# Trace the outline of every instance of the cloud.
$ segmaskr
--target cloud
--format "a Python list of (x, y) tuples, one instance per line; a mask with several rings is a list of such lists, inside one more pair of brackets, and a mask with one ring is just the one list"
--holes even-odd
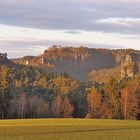
[(100, 19), (96, 21), (97, 23), (106, 24), (113, 24), (123, 26), (131, 26), (140, 25), (140, 18), (117, 18), (116, 17), (112, 18)]
[[(115, 23), (117, 22), (122, 25), (127, 25), (126, 22), (122, 22), (118, 21), (119, 18), (121, 19), (126, 18), (140, 18), (140, 1), (138, 0), (103, 0), (105, 1), (99, 0), (76, 0), (78, 1), (72, 0), (37, 0), (3, 0), (5, 1), (0, 1), (0, 23), (9, 25), (27, 27), (44, 29), (57, 30), (79, 30), (92, 31), (115, 32), (119, 32), (128, 33), (128, 31), (132, 33), (140, 33), (139, 26), (138, 24), (135, 24), (135, 29), (130, 29), (129, 27), (121, 28), (118, 27), (118, 24), (114, 24), (109, 28), (107, 24), (102, 25), (96, 22), (97, 21), (108, 19), (111, 17), (112, 22)], [(114, 19), (116, 17), (118, 17), (118, 19)]]
[[(71, 45), (77, 46), (82, 45), (91, 47), (94, 46), (107, 46), (110, 48), (115, 48), (112, 46), (135, 48), (139, 49), (140, 43), (139, 39), (140, 35), (140, 0), (75, 0), (13, 0), (0, 0), (0, 46), (1, 50), (8, 51), (11, 57), (18, 55), (18, 56), (26, 54), (37, 54), (41, 52), (44, 48), (50, 46), (54, 44)], [(26, 48), (25, 52), (22, 51)], [(13, 52), (17, 51), (18, 53)]]
[(131, 48), (140, 49), (140, 35), (134, 35), (114, 33), (107, 33), (96, 31), (90, 31), (78, 30), (78, 34), (74, 32), (77, 32), (77, 30), (53, 30), (29, 28), (3, 25), (0, 25), (0, 32), (3, 34), (0, 34), (0, 50), (3, 52), (7, 52), (9, 57), (20, 57), (26, 55), (36, 55), (41, 53), (47, 48), (55, 44), (57, 44), (67, 46), (73, 46), (77, 47), (83, 45), (81, 46), (92, 47), (100, 47), (104, 48), (106, 47), (111, 49), (114, 48)]
[(67, 30), (69, 31), (64, 31), (64, 33), (73, 34), (79, 34), (83, 32), (80, 30)]

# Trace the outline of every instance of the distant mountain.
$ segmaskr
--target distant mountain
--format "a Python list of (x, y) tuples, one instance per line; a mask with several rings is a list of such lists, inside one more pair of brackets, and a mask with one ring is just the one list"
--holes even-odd
[(50, 71), (60, 73), (66, 73), (70, 76), (81, 81), (85, 81), (89, 80), (93, 82), (96, 81), (104, 81), (103, 79), (109, 78), (109, 77), (118, 75), (117, 77), (118, 79), (128, 77), (133, 77), (136, 73), (140, 71), (140, 65), (139, 67), (140, 61), (140, 51), (128, 49), (129, 50), (119, 50), (99, 49), (81, 47), (79, 48), (67, 47), (63, 47), (54, 45), (54, 46), (44, 51), (44, 53), (38, 56), (27, 56), (22, 58), (14, 59), (12, 61), (17, 64), (28, 65), (30, 65), (45, 69), (47, 69)]

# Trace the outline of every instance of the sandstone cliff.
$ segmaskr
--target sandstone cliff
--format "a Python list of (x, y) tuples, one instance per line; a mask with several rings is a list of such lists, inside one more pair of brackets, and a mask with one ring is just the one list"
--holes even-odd
[(105, 79), (110, 77), (111, 76), (116, 76), (117, 74), (117, 78), (122, 79), (120, 78), (132, 77), (137, 73), (139, 72), (140, 66), (139, 68), (140, 58), (140, 52), (135, 50), (119, 50), (99, 49), (81, 47), (79, 48), (67, 47), (63, 47), (54, 45), (54, 46), (44, 51), (44, 53), (40, 55), (35, 57), (31, 56), (29, 56), (17, 59), (11, 60), (14, 62), (18, 64), (20, 64), (30, 66), (30, 65), (45, 69), (50, 71), (59, 73), (60, 74), (66, 73), (70, 76), (81, 81), (86, 81), (89, 79), (93, 81), (96, 79)]

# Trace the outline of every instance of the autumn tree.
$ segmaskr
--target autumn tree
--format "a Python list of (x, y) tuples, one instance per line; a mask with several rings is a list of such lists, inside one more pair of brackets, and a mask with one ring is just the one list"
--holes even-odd
[(37, 118), (43, 118), (48, 117), (50, 112), (49, 109), (49, 105), (48, 104), (43, 98), (39, 97), (35, 100), (37, 100), (36, 103), (37, 103), (36, 106), (35, 110), (34, 110)]
[(62, 99), (60, 95), (57, 95), (52, 103), (52, 110), (54, 117), (58, 118), (56, 117), (62, 117), (61, 111), (62, 103)]
[(35, 95), (28, 98), (28, 116), (32, 118), (36, 118), (37, 116), (37, 110), (39, 102), (38, 101), (38, 97)]
[(10, 93), (9, 87), (8, 72), (8, 68), (5, 66), (1, 66), (0, 73), (0, 108), (1, 118), (3, 119), (8, 117), (8, 110), (11, 98)]
[(120, 89), (118, 81), (114, 78), (112, 77), (109, 81), (108, 80), (106, 84), (105, 82), (104, 91), (104, 102), (109, 105), (112, 111), (112, 118), (120, 118)]
[(87, 100), (88, 104), (89, 112), (87, 117), (98, 118), (100, 118), (101, 114), (100, 115), (100, 111), (102, 104), (102, 103), (100, 95), (96, 90), (97, 89), (92, 88), (90, 89), (88, 89), (87, 93), (88, 91)]
[(101, 118), (104, 119), (111, 119), (112, 117), (112, 111), (110, 106), (105, 103), (103, 103), (100, 110)]
[(24, 92), (19, 95), (17, 110), (17, 114), (18, 118), (25, 118), (27, 113), (27, 97), (25, 93)]
[(121, 90), (121, 113), (123, 118), (126, 119), (136, 119), (138, 115), (139, 111), (139, 103), (140, 101), (138, 100), (137, 91), (138, 93), (137, 89), (138, 90), (136, 85), (129, 85), (129, 87), (126, 87)]
[(74, 93), (70, 93), (68, 96), (72, 105), (73, 105), (74, 109), (73, 113), (73, 117), (78, 118), (84, 118), (86, 115), (88, 111), (88, 108), (86, 93), (85, 91), (81, 91), (81, 89), (80, 89)]
[(61, 112), (64, 118), (68, 117), (72, 117), (72, 116), (74, 109), (74, 108), (70, 102), (71, 101), (67, 98), (69, 97), (65, 97), (62, 104), (61, 108)]
[(121, 113), (123, 118), (126, 119), (127, 119), (128, 103), (129, 105), (128, 98), (128, 88), (123, 88), (121, 91)]
[(68, 78), (63, 76), (59, 76), (55, 78), (52, 80), (53, 87), (55, 91), (57, 94), (66, 95), (70, 93), (75, 92), (79, 87), (79, 85), (77, 81), (72, 79), (73, 78)]

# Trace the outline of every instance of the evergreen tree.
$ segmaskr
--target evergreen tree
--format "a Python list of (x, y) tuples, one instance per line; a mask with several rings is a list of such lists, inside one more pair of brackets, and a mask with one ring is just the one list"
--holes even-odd
[(9, 87), (8, 74), (8, 68), (5, 66), (1, 66), (0, 73), (0, 115), (2, 119), (7, 119), (8, 115), (8, 110), (11, 98), (10, 93)]

